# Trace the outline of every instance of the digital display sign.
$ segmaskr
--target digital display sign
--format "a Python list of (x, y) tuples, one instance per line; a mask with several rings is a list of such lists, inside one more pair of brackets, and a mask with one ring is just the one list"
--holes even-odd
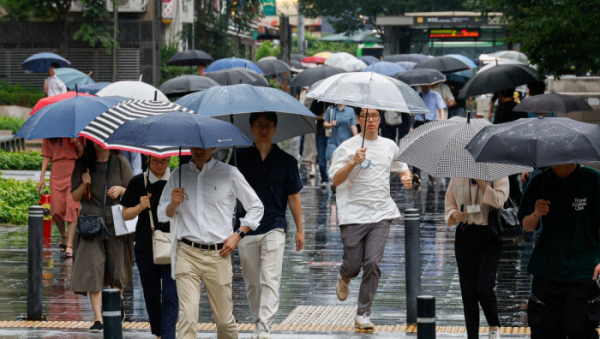
[(438, 29), (429, 29), (429, 38), (444, 39), (461, 39), (466, 38), (471, 39), (480, 37), (480, 30), (476, 28), (442, 28)]

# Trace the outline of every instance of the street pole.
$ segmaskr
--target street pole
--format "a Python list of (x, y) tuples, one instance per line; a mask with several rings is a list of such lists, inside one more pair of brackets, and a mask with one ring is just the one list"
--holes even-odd
[(304, 48), (305, 34), (304, 17), (302, 14), (298, 14), (297, 38), (297, 44), (298, 54), (304, 54)]
[(405, 209), (405, 257), (406, 291), (406, 315), (408, 324), (417, 324), (417, 299), (420, 293), (421, 281), (420, 239), (420, 215), (418, 209)]
[(117, 80), (117, 46), (116, 46), (118, 27), (118, 0), (112, 0), (113, 2), (113, 35), (114, 43), (112, 51), (112, 82), (116, 82)]
[(43, 266), (43, 220), (44, 212), (42, 206), (29, 206), (28, 228), (28, 275), (27, 298), (27, 320), (43, 320), (42, 307), (42, 288)]
[(431, 296), (419, 296), (417, 300), (417, 311), (418, 315), (417, 320), (417, 339), (435, 339), (436, 337), (435, 305), (435, 297)]
[(104, 339), (123, 339), (121, 307), (121, 295), (119, 289), (111, 288), (111, 289), (102, 289), (102, 314), (104, 329), (103, 328)]

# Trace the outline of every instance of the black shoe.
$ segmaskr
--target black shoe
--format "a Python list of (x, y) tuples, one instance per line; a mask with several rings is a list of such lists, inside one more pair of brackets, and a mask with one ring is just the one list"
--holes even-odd
[(95, 321), (92, 327), (90, 327), (90, 333), (101, 333), (103, 330), (103, 324), (99, 321)]
[(332, 192), (332, 194), (336, 194), (336, 186), (332, 183), (330, 187), (330, 188)]

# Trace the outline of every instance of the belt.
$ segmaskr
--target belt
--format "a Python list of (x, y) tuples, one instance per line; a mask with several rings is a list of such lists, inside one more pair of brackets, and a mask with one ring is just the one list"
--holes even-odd
[(180, 241), (192, 247), (193, 248), (198, 248), (204, 250), (221, 250), (223, 247), (223, 243), (215, 244), (202, 244), (195, 242), (189, 240), (183, 237)]

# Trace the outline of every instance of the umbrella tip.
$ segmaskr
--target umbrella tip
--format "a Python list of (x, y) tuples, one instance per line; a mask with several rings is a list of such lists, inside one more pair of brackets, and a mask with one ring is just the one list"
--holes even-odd
[(471, 117), (471, 111), (469, 111), (471, 110), (467, 111), (467, 123), (470, 123)]
[(75, 86), (76, 96), (78, 96), (78, 86), (76, 83)]
[(158, 91), (156, 89), (154, 97), (154, 101), (157, 101), (157, 95)]

